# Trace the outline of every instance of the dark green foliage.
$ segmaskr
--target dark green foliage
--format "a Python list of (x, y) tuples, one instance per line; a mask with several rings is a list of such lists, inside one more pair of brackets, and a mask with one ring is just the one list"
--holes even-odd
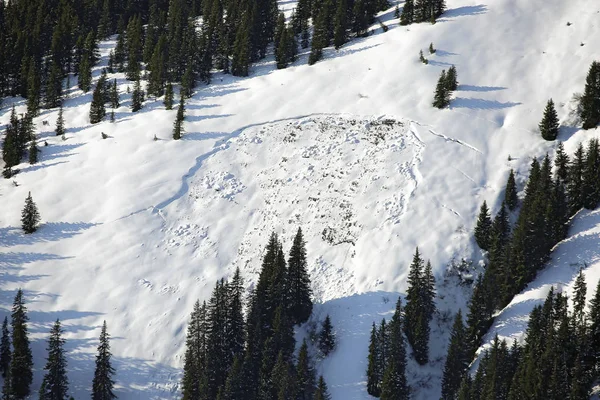
[[(429, 52), (430, 54), (434, 54), (436, 51), (437, 50), (433, 47), (433, 43), (430, 43), (429, 48)], [(448, 74), (449, 76), (450, 74), (450, 69)]]
[(593, 210), (600, 202), (600, 141), (595, 138), (589, 140), (585, 155), (586, 159), (582, 179), (582, 186), (583, 206), (587, 209)]
[(328, 391), (328, 389), (325, 381), (322, 375), (321, 377), (320, 375), (315, 393), (314, 400), (331, 400), (331, 397)]
[(474, 233), (475, 239), (478, 245), (481, 249), (486, 251), (490, 249), (490, 239), (492, 223), (489, 210), (486, 201), (484, 201), (480, 209), (478, 219), (475, 228)]
[(568, 169), (568, 180), (567, 189), (569, 200), (569, 210), (571, 214), (574, 214), (582, 208), (584, 204), (583, 177), (586, 165), (585, 155), (583, 143), (580, 143), (573, 157), (570, 165)]
[(45, 97), (44, 102), (46, 108), (53, 108), (57, 107), (61, 104), (62, 96), (62, 75), (61, 70), (59, 66), (56, 62), (53, 62), (50, 69), (50, 74), (46, 81), (45, 92)]
[(549, 141), (556, 140), (559, 130), (559, 123), (557, 114), (555, 109), (553, 100), (551, 98), (547, 103), (546, 107), (544, 111), (543, 117), (539, 125), (539, 127), (542, 138)]
[(166, 85), (165, 95), (164, 97), (163, 104), (165, 105), (165, 109), (167, 110), (171, 110), (173, 106), (174, 95), (173, 86), (169, 81)]
[(207, 356), (207, 337), (208, 333), (207, 324), (207, 308), (205, 303), (201, 306), (198, 300), (191, 314), (190, 322), (188, 326), (186, 342), (186, 350), (184, 358), (184, 363), (182, 384), (183, 400), (199, 400), (204, 398), (207, 394), (206, 362)]
[(142, 109), (143, 108), (144, 96), (144, 92), (141, 86), (141, 84), (139, 78), (135, 81), (134, 88), (132, 94), (132, 99), (131, 108), (132, 112), (136, 112)]
[(39, 72), (39, 67), (32, 57), (29, 64), (29, 68), (27, 86), (27, 108), (28, 112), (35, 116), (38, 115), (40, 104), (41, 84), (41, 80)]
[(515, 176), (514, 171), (515, 170), (511, 169), (508, 177), (505, 189), (505, 195), (504, 202), (510, 211), (515, 210), (518, 204), (517, 190)]
[(46, 366), (43, 368), (46, 372), (43, 380), (42, 387), (43, 388), (40, 392), (40, 399), (45, 400), (66, 400), (68, 389), (67, 364), (64, 347), (65, 341), (62, 336), (63, 332), (59, 319), (54, 324), (51, 330), (47, 348), (48, 354)]
[[(327, 30), (327, 19), (329, 16), (328, 11), (328, 7), (323, 6), (320, 11), (318, 16), (315, 22), (310, 54), (309, 55), (308, 64), (313, 65), (322, 58), (322, 50), (328, 45)], [(357, 0), (356, 5), (363, 0)]]
[(180, 95), (186, 98), (192, 98), (194, 87), (195, 89), (196, 78), (191, 65), (189, 65), (186, 69), (184, 74), (182, 78), (180, 93)]
[(181, 139), (184, 132), (183, 124), (185, 116), (185, 99), (183, 95), (180, 95), (180, 101), (177, 112), (176, 119), (174, 125), (173, 135), (173, 139), (177, 140)]
[(29, 152), (29, 162), (30, 164), (34, 164), (38, 162), (38, 156), (39, 150), (36, 142), (34, 138), (30, 143)]
[(347, 40), (347, 33), (348, 25), (347, 18), (348, 8), (346, 0), (340, 0), (338, 2), (334, 22), (334, 48), (339, 49)]
[(56, 136), (61, 136), (65, 134), (63, 111), (62, 104), (59, 109), (59, 112), (56, 124), (56, 126), (55, 130)]
[(466, 333), (462, 317), (462, 313), (460, 309), (455, 317), (447, 353), (446, 360), (443, 372), (442, 385), (442, 400), (453, 400), (458, 393), (464, 376), (469, 363), (469, 351)]
[(10, 168), (20, 163), (21, 157), (19, 138), (19, 121), (17, 117), (14, 105), (13, 105), (9, 122), (6, 127), (3, 145), (3, 159), (5, 163), (5, 168)]
[(30, 393), (30, 387), (33, 377), (32, 371), (33, 363), (31, 350), (27, 325), (29, 319), (27, 315), (27, 309), (24, 303), (23, 292), (19, 289), (15, 297), (13, 304), (11, 318), (12, 340), (13, 350), (10, 368), (10, 386), (13, 399), (18, 400), (24, 400)]
[(555, 170), (556, 177), (563, 183), (567, 183), (568, 179), (568, 168), (570, 160), (568, 156), (565, 151), (564, 147), (563, 142), (559, 142), (556, 150), (556, 154), (554, 162)]
[(99, 80), (93, 92), (89, 115), (90, 119), (90, 123), (95, 124), (101, 122), (104, 118), (106, 114), (105, 103), (105, 91), (104, 82)]
[(142, 25), (140, 17), (136, 15), (129, 23), (127, 27), (126, 40), (126, 45), (128, 50), (126, 74), (127, 79), (133, 81), (139, 80), (141, 71), (142, 49)]
[(435, 282), (431, 270), (431, 266), (429, 262), (425, 265), (417, 247), (411, 264), (408, 277), (407, 304), (405, 308), (404, 331), (413, 351), (413, 356), (418, 363), (422, 365), (428, 363), (429, 351), (429, 324), (435, 311)]
[[(457, 72), (456, 68), (453, 64), (449, 69), (446, 75), (446, 85), (447, 89), (449, 92), (456, 91), (458, 88)], [(430, 53), (432, 48), (430, 44)]]
[(111, 104), (111, 107), (114, 109), (118, 108), (120, 105), (119, 92), (117, 86), (117, 82), (114, 78), (113, 83), (110, 87), (109, 100)]
[(420, 50), (419, 55), (419, 59), (422, 63), (426, 65), (428, 64), (428, 60), (425, 58), (422, 50)]
[(335, 349), (336, 345), (335, 334), (333, 331), (333, 326), (329, 315), (327, 315), (323, 323), (321, 331), (319, 335), (319, 348), (323, 355), (327, 356)]
[(409, 390), (406, 378), (406, 351), (403, 333), (402, 308), (400, 297), (397, 302), (395, 312), (388, 326), (389, 333), (388, 338), (389, 342), (388, 351), (388, 361), (385, 367), (381, 387), (381, 400), (409, 400)]
[(431, 104), (435, 107), (441, 109), (447, 107), (450, 103), (450, 93), (448, 89), (447, 82), (446, 73), (444, 69), (441, 74), (437, 84), (433, 103)]
[(36, 205), (31, 196), (31, 192), (29, 192), (27, 199), (26, 197), (25, 205), (22, 211), (22, 215), (21, 219), (22, 227), (23, 231), (28, 234), (35, 232), (37, 230), (40, 219), (40, 216)]
[(96, 356), (94, 377), (92, 383), (92, 400), (111, 400), (117, 398), (113, 391), (114, 389), (114, 381), (112, 378), (116, 370), (112, 366), (111, 359), (112, 355), (110, 351), (110, 336), (107, 331), (106, 321), (104, 321), (99, 339), (98, 352)]
[(600, 62), (594, 61), (590, 67), (586, 80), (585, 90), (583, 95), (581, 98), (579, 107), (581, 111), (581, 118), (583, 121), (583, 129), (590, 129), (596, 127), (600, 122)]
[(8, 317), (5, 317), (2, 327), (2, 336), (0, 342), (0, 372), (3, 378), (7, 378), (9, 371), (11, 362), (11, 358), (12, 354), (11, 352), (10, 333), (8, 329)]
[(406, 0), (403, 7), (401, 16), (400, 17), (400, 25), (408, 25), (413, 23), (414, 21), (414, 0)]
[(289, 298), (288, 302), (288, 310), (292, 324), (301, 324), (307, 321), (311, 314), (313, 306), (312, 299), (312, 291), (310, 285), (310, 280), (307, 269), (306, 250), (306, 246), (301, 229), (299, 228), (295, 236), (289, 255), (287, 277), (288, 286), (286, 289)]
[(369, 345), (368, 364), (366, 373), (367, 377), (367, 391), (371, 396), (378, 397), (381, 395), (381, 386), (383, 375), (383, 370), (384, 366), (381, 365), (380, 359), (381, 347), (382, 345), (379, 340), (380, 335), (378, 333), (375, 323), (373, 323), (371, 332)]
[(316, 379), (315, 372), (308, 351), (306, 340), (304, 340), (300, 348), (298, 355), (298, 360), (296, 370), (296, 381), (298, 397), (298, 400), (312, 400), (315, 391)]

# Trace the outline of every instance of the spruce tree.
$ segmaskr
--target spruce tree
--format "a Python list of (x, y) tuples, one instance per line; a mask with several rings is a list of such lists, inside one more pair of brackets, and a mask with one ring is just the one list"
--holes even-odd
[(29, 192), (27, 199), (26, 197), (25, 205), (22, 211), (22, 215), (21, 219), (23, 231), (28, 234), (35, 232), (38, 228), (40, 220), (40, 215), (38, 211), (37, 207), (31, 196), (31, 192)]
[(348, 8), (346, 0), (339, 0), (338, 3), (334, 23), (334, 45), (335, 49), (339, 49), (347, 40), (347, 12)]
[(34, 164), (38, 162), (38, 153), (39, 151), (35, 138), (30, 142), (29, 153), (29, 162), (30, 164)]
[(110, 351), (110, 336), (107, 331), (106, 321), (104, 321), (99, 339), (98, 352), (97, 356), (96, 356), (94, 377), (92, 383), (92, 400), (111, 400), (117, 398), (113, 391), (114, 387), (114, 381), (112, 378), (116, 370), (112, 366), (111, 359), (112, 355)]
[(414, 22), (414, 0), (406, 0), (404, 4), (400, 18), (400, 25), (404, 25), (403, 26), (411, 24)]
[(113, 83), (110, 87), (109, 99), (111, 104), (111, 107), (114, 109), (119, 108), (120, 104), (119, 97), (119, 92), (117, 86), (117, 82), (114, 78)]
[(186, 349), (184, 357), (183, 377), (182, 384), (183, 400), (196, 400), (206, 398), (207, 394), (207, 383), (205, 370), (207, 354), (207, 330), (206, 317), (207, 311), (206, 302), (202, 305), (197, 301), (191, 314), (186, 337)]
[(559, 178), (562, 183), (567, 183), (568, 178), (568, 174), (569, 158), (565, 151), (563, 142), (559, 142), (556, 150), (556, 154), (554, 162), (556, 176)]
[(24, 303), (23, 292), (19, 289), (15, 297), (13, 304), (11, 317), (12, 339), (13, 350), (10, 368), (10, 383), (12, 398), (15, 400), (24, 400), (30, 395), (30, 388), (33, 378), (32, 367), (33, 369), (33, 362), (27, 326), (27, 322), (29, 319), (27, 315), (27, 309)]
[(433, 280), (430, 272), (426, 272), (426, 268), (423, 260), (417, 247), (410, 267), (408, 276), (407, 303), (405, 309), (404, 330), (406, 334), (408, 342), (411, 346), (415, 360), (421, 365), (426, 364), (428, 360), (429, 346), (429, 323), (432, 316), (433, 300), (431, 283)]
[(489, 250), (491, 229), (492, 223), (488, 207), (485, 200), (481, 206), (474, 233), (475, 239), (479, 247), (483, 250)]
[(315, 393), (314, 400), (331, 400), (331, 396), (330, 395), (325, 381), (322, 375), (319, 378), (317, 386)]
[(568, 170), (568, 182), (567, 189), (569, 201), (569, 212), (572, 216), (584, 206), (583, 177), (586, 165), (584, 148), (582, 143), (580, 143), (574, 155)]
[(0, 342), (0, 372), (3, 378), (6, 380), (10, 369), (11, 359), (12, 354), (11, 352), (10, 333), (8, 327), (8, 317), (5, 317), (2, 327), (2, 336)]
[(510, 211), (515, 210), (518, 204), (517, 190), (515, 177), (513, 168), (511, 169), (508, 177), (505, 189), (505, 193), (504, 202)]
[(590, 129), (596, 127), (600, 122), (600, 62), (594, 61), (590, 67), (586, 80), (585, 90), (583, 95), (581, 98), (579, 107), (581, 111), (580, 115), (583, 122), (583, 129)]
[(381, 393), (382, 370), (384, 366), (380, 365), (380, 357), (381, 345), (379, 341), (377, 329), (375, 323), (373, 323), (370, 337), (367, 369), (366, 373), (367, 377), (367, 393), (372, 396), (379, 397)]
[(164, 105), (166, 110), (171, 110), (173, 106), (174, 95), (172, 83), (168, 82), (166, 86), (165, 94), (163, 102)]
[(553, 100), (551, 98), (547, 103), (546, 107), (544, 111), (543, 117), (539, 125), (539, 127), (542, 138), (549, 141), (556, 140), (559, 130), (559, 123), (557, 114), (555, 109)]
[(441, 74), (437, 84), (433, 103), (431, 104), (435, 107), (441, 109), (447, 107), (450, 103), (450, 93), (448, 92), (446, 73), (444, 69)]
[(589, 346), (591, 350), (591, 355), (592, 363), (597, 369), (600, 368), (600, 281), (598, 281), (594, 295), (590, 302), (588, 318), (590, 323), (588, 336), (589, 338)]
[(313, 65), (322, 58), (322, 52), (323, 48), (327, 46), (327, 27), (326, 23), (327, 13), (326, 7), (322, 7), (320, 11), (314, 26), (314, 31), (312, 40), (311, 49), (309, 56), (308, 63), (309, 65)]
[(62, 336), (64, 332), (58, 318), (51, 330), (47, 348), (48, 354), (46, 366), (43, 369), (47, 371), (43, 380), (43, 390), (40, 391), (40, 399), (47, 400), (67, 400), (68, 385), (67, 368), (67, 364), (64, 347), (65, 341)]
[(336, 345), (335, 334), (333, 331), (333, 326), (329, 315), (327, 315), (323, 323), (321, 331), (319, 335), (319, 348), (323, 355), (327, 356), (335, 349)]
[(104, 118), (106, 114), (104, 88), (100, 81), (99, 81), (95, 88), (92, 96), (92, 100), (90, 106), (89, 119), (90, 117), (90, 123), (95, 124), (101, 122)]
[(445, 364), (443, 372), (442, 385), (442, 395), (441, 400), (454, 400), (459, 391), (467, 366), (468, 368), (469, 358), (465, 328), (463, 322), (460, 308), (455, 317), (451, 335)]
[(31, 113), (31, 115), (36, 116), (39, 114), (41, 83), (39, 72), (39, 68), (37, 64), (33, 58), (32, 58), (30, 62), (29, 67), (27, 89), (27, 107), (28, 113)]
[(306, 340), (303, 341), (299, 351), (296, 372), (297, 386), (298, 400), (312, 400), (315, 392), (315, 372), (308, 351)]
[(143, 90), (141, 87), (140, 79), (139, 78), (135, 81), (134, 88), (132, 94), (132, 101), (131, 108), (132, 112), (136, 112), (142, 109), (143, 108), (144, 94)]
[(406, 373), (406, 352), (403, 333), (402, 310), (402, 305), (400, 297), (397, 302), (395, 312), (388, 326), (390, 332), (389, 337), (390, 344), (389, 347), (389, 360), (385, 369), (381, 386), (381, 400), (408, 400), (410, 392), (407, 384)]
[[(447, 89), (449, 92), (458, 90), (457, 72), (456, 68), (453, 64), (449, 69), (446, 75), (446, 85)], [(430, 50), (431, 52), (431, 47)]]
[(310, 285), (310, 280), (307, 269), (306, 251), (306, 247), (301, 228), (298, 228), (290, 252), (288, 263), (288, 271), (286, 279), (287, 281), (286, 287), (289, 300), (288, 304), (290, 317), (293, 324), (301, 324), (307, 321), (312, 312), (313, 304), (311, 299), (312, 293)]
[(180, 93), (180, 101), (177, 112), (176, 119), (174, 125), (173, 135), (173, 139), (178, 140), (183, 136), (184, 130), (183, 124), (185, 116), (185, 100), (184, 96)]
[(63, 109), (62, 104), (59, 109), (59, 112), (56, 124), (56, 128), (55, 130), (56, 136), (61, 136), (65, 134), (64, 120), (63, 113)]

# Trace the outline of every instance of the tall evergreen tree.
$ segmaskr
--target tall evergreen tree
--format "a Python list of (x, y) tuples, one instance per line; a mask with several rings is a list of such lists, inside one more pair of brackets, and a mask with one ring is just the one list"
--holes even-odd
[(112, 108), (115, 109), (119, 107), (120, 105), (119, 92), (117, 86), (117, 82), (115, 78), (112, 85), (110, 85), (110, 89), (109, 98), (111, 105)]
[(412, 347), (414, 359), (421, 365), (428, 363), (429, 343), (429, 325), (432, 315), (431, 305), (433, 301), (430, 297), (430, 287), (429, 282), (430, 278), (426, 276), (424, 261), (421, 256), (417, 247), (410, 267), (407, 281), (409, 286), (407, 290), (404, 325), (404, 330), (406, 334), (408, 342)]
[(346, 0), (339, 0), (337, 6), (334, 23), (334, 45), (337, 50), (347, 41), (347, 18), (348, 8)]
[(335, 334), (333, 330), (333, 326), (329, 315), (327, 315), (323, 323), (321, 331), (319, 335), (319, 348), (324, 355), (327, 356), (335, 349), (336, 345)]
[(414, 21), (414, 0), (406, 0), (404, 4), (400, 18), (400, 25), (408, 25), (413, 23)]
[(183, 124), (185, 116), (185, 97), (182, 95), (180, 95), (180, 101), (174, 125), (173, 135), (173, 139), (178, 140), (183, 136), (184, 130)]
[(384, 374), (381, 387), (381, 400), (408, 400), (410, 392), (407, 384), (406, 373), (406, 352), (403, 333), (402, 310), (401, 298), (397, 302), (395, 312), (389, 324), (389, 339), (390, 343), (389, 348), (389, 360), (386, 368)]
[(306, 251), (306, 247), (301, 228), (298, 228), (290, 252), (288, 261), (287, 280), (286, 288), (289, 298), (289, 312), (292, 324), (301, 324), (307, 321), (312, 312), (313, 304), (311, 299), (312, 293), (307, 268)]
[(114, 381), (112, 378), (116, 370), (112, 366), (111, 359), (112, 355), (110, 351), (110, 336), (107, 331), (106, 321), (104, 321), (99, 339), (98, 352), (96, 359), (96, 363), (93, 381), (92, 384), (92, 400), (111, 400), (117, 398), (113, 391), (114, 389)]
[(298, 400), (312, 400), (314, 395), (316, 382), (315, 372), (311, 361), (306, 340), (304, 340), (299, 350), (296, 371), (297, 386)]
[(328, 388), (324, 379), (322, 375), (319, 378), (317, 386), (315, 393), (314, 400), (331, 400), (331, 397), (329, 393)]
[(198, 300), (191, 314), (190, 321), (187, 331), (186, 344), (186, 350), (184, 358), (184, 362), (182, 384), (183, 400), (198, 400), (207, 398), (207, 386), (208, 384), (206, 375), (207, 341), (207, 333), (206, 320), (207, 308), (205, 303), (201, 306)]
[(457, 71), (455, 66), (453, 64), (448, 70), (448, 71), (445, 78), (446, 78), (446, 86), (448, 91), (454, 91), (458, 89)]
[(11, 359), (12, 354), (11, 352), (10, 333), (8, 327), (8, 317), (5, 317), (2, 327), (2, 336), (0, 342), (0, 372), (3, 378), (6, 380), (10, 369)]
[(166, 85), (166, 87), (165, 94), (163, 104), (165, 105), (165, 109), (167, 110), (171, 110), (173, 106), (173, 100), (174, 96), (173, 87), (170, 81)]
[(480, 209), (480, 210), (474, 233), (476, 241), (479, 247), (483, 250), (489, 250), (490, 246), (490, 239), (491, 229), (492, 223), (489, 210), (485, 199)]
[(514, 211), (518, 204), (517, 190), (515, 176), (514, 171), (515, 170), (511, 169), (508, 177), (505, 189), (505, 196), (504, 201), (509, 210)]
[(319, 61), (322, 57), (322, 52), (323, 48), (327, 46), (327, 20), (328, 14), (327, 7), (322, 7), (317, 18), (315, 22), (310, 54), (309, 55), (308, 64), (312, 65)]
[(105, 104), (104, 85), (99, 81), (95, 88), (92, 96), (92, 100), (90, 106), (89, 119), (90, 117), (90, 123), (95, 124), (101, 122), (104, 118), (106, 114)]
[(26, 197), (25, 205), (22, 211), (22, 215), (21, 219), (23, 231), (28, 234), (35, 232), (38, 228), (39, 223), (40, 219), (40, 215), (36, 205), (31, 196), (31, 192), (29, 192), (27, 199)]
[(450, 103), (450, 93), (448, 89), (447, 84), (446, 71), (444, 70), (441, 74), (436, 87), (434, 99), (432, 105), (437, 108), (441, 109), (447, 107)]
[(456, 314), (453, 325), (445, 364), (443, 372), (442, 385), (442, 400), (454, 400), (459, 391), (467, 367), (469, 362), (468, 344), (461, 311), (459, 308), (459, 312)]
[(132, 101), (131, 108), (132, 112), (136, 112), (142, 109), (143, 108), (144, 96), (144, 92), (141, 86), (140, 80), (139, 78), (135, 81), (134, 88), (132, 94)]
[(39, 151), (35, 138), (30, 142), (29, 153), (29, 162), (30, 164), (34, 164), (38, 162), (38, 153)]
[(567, 183), (568, 179), (568, 174), (569, 158), (565, 151), (563, 142), (559, 142), (556, 150), (556, 154), (554, 162), (556, 176), (559, 178), (562, 183)]
[(544, 111), (543, 117), (539, 125), (539, 127), (542, 138), (549, 141), (556, 140), (559, 130), (559, 125), (558, 116), (555, 109), (554, 103), (551, 98), (547, 103), (546, 107)]
[(377, 329), (375, 323), (373, 323), (370, 337), (368, 359), (368, 364), (366, 373), (367, 377), (367, 393), (372, 396), (379, 397), (381, 393), (382, 371), (383, 367), (380, 362), (380, 358), (381, 344), (380, 345)]
[(600, 62), (594, 61), (590, 67), (586, 80), (585, 90), (580, 102), (581, 117), (583, 121), (583, 129), (590, 129), (596, 127), (600, 122)]
[(15, 297), (13, 304), (11, 317), (12, 339), (13, 350), (10, 368), (10, 385), (12, 398), (15, 400), (24, 400), (30, 395), (30, 388), (33, 378), (32, 367), (33, 369), (33, 362), (29, 339), (27, 324), (29, 319), (27, 315), (27, 309), (24, 303), (23, 292), (19, 289)]
[(59, 109), (59, 112), (56, 124), (56, 128), (55, 130), (56, 136), (61, 136), (65, 134), (63, 111), (62, 104)]
[(44, 377), (42, 386), (44, 390), (40, 391), (40, 398), (43, 400), (67, 400), (68, 385), (67, 368), (67, 364), (64, 347), (65, 341), (62, 335), (64, 332), (58, 319), (54, 324), (51, 330), (47, 348), (48, 354), (47, 362), (44, 368), (47, 371)]

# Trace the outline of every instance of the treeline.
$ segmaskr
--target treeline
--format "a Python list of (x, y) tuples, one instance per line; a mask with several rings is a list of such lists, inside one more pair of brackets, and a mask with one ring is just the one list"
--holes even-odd
[[(276, 399), (287, 400), (328, 398), (327, 387), (322, 377), (317, 381), (307, 341), (303, 342), (296, 357), (294, 326), (307, 322), (312, 312), (311, 288), (307, 270), (305, 243), (300, 228), (295, 237), (286, 263), (282, 245), (277, 236), (273, 232), (267, 245), (258, 282), (248, 301), (246, 319), (243, 314), (244, 302), (242, 278), (238, 269), (230, 281), (220, 280), (216, 285), (208, 303), (196, 302), (188, 328), (182, 385), (184, 400), (206, 400), (210, 399), (229, 400), (239, 399), (258, 400)], [(336, 347), (331, 319), (327, 317), (318, 338), (318, 346), (323, 356), (327, 356)]]
[[(33, 360), (29, 337), (27, 308), (24, 302), (22, 289), (18, 289), (13, 303), (11, 315), (10, 330), (8, 316), (3, 320), (0, 344), (0, 372), (4, 380), (2, 391), (2, 399), (17, 400), (22, 400), (30, 398), (33, 378)], [(39, 400), (66, 400), (69, 396), (69, 383), (67, 375), (67, 362), (64, 346), (66, 341), (63, 337), (64, 332), (58, 318), (51, 328), (47, 346), (48, 355), (46, 364), (44, 368), (45, 374), (39, 392)], [(112, 366), (109, 340), (110, 340), (105, 321), (101, 331), (95, 365), (95, 369), (91, 395), (94, 400), (108, 400), (115, 399), (113, 377), (115, 370)]]
[[(586, 284), (581, 270), (575, 281), (571, 312), (569, 311), (568, 300), (566, 296), (551, 289), (543, 305), (535, 306), (530, 315), (524, 345), (519, 345), (515, 342), (510, 346), (496, 337), (491, 347), (481, 356), (479, 366), (474, 377), (467, 373), (463, 378), (453, 375), (454, 389), (458, 378), (462, 380), (457, 390), (450, 391), (448, 386), (443, 388), (442, 399), (477, 400), (483, 399), (508, 400), (528, 399), (585, 400), (589, 399), (593, 383), (598, 379), (600, 370), (600, 282), (586, 314)], [(452, 342), (451, 347), (459, 353), (467, 349), (461, 349), (461, 342)], [(444, 375), (445, 381), (449, 381), (451, 372), (448, 368)], [(456, 365), (449, 352), (447, 365)]]
[(595, 209), (600, 202), (600, 141), (591, 138), (586, 147), (581, 143), (573, 156), (569, 158), (560, 142), (553, 164), (547, 154), (540, 164), (536, 158), (532, 161), (524, 196), (515, 226), (511, 227), (508, 216), (509, 210), (517, 210), (517, 200), (514, 173), (510, 173), (506, 188), (504, 201), (492, 222), (486, 202), (482, 205), (475, 230), (475, 237), (478, 244), (482, 249), (488, 251), (488, 260), (485, 272), (476, 282), (468, 317), (468, 338), (472, 347), (472, 352), (479, 347), (481, 338), (490, 326), (494, 312), (506, 306), (514, 296), (523, 290), (527, 284), (533, 280), (548, 258), (553, 247), (564, 238), (567, 232), (570, 218), (582, 208)]
[(378, 326), (373, 323), (370, 339), (367, 372), (367, 392), (371, 395), (386, 400), (408, 400), (410, 391), (406, 379), (406, 348), (404, 340), (404, 334), (412, 351), (412, 356), (419, 365), (425, 365), (429, 359), (429, 338), (430, 330), (429, 325), (436, 309), (435, 304), (435, 282), (430, 261), (426, 265), (417, 248), (410, 267), (406, 300), (406, 306), (402, 308), (401, 298), (397, 302), (395, 312), (388, 324), (384, 318)]

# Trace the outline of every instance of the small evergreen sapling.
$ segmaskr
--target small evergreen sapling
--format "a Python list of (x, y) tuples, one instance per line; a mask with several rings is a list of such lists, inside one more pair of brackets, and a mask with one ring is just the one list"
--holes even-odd
[(419, 59), (423, 64), (427, 65), (428, 64), (428, 60), (425, 58), (422, 50), (421, 49), (419, 55)]
[(450, 104), (450, 93), (448, 89), (447, 82), (446, 74), (445, 70), (443, 70), (438, 81), (436, 88), (434, 99), (432, 105), (437, 108), (442, 109), (446, 107)]
[(27, 199), (26, 197), (25, 205), (22, 211), (22, 219), (21, 217), (22, 227), (23, 231), (28, 234), (35, 232), (37, 230), (40, 219), (40, 215), (38, 211), (37, 207), (31, 196), (31, 192), (29, 192)]
[(329, 315), (327, 315), (323, 323), (322, 329), (319, 335), (319, 348), (324, 356), (328, 356), (335, 348), (336, 344), (335, 337), (333, 330), (333, 326)]
[(430, 54), (434, 54), (436, 51), (437, 50), (433, 47), (433, 43), (430, 43), (429, 48), (429, 52)]
[(550, 141), (554, 140), (557, 138), (559, 130), (559, 123), (558, 118), (552, 98), (547, 103), (546, 107), (544, 111), (543, 117), (539, 125), (541, 135), (545, 140)]

